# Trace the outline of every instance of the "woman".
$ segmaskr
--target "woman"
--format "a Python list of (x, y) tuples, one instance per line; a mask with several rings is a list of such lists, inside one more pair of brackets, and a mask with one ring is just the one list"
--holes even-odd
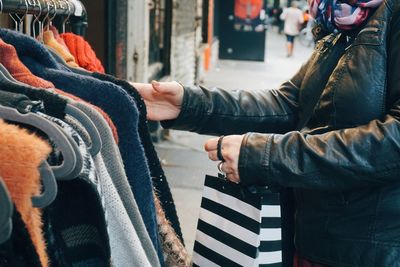
[[(400, 266), (400, 7), (399, 0), (352, 2), (359, 8), (352, 8), (344, 3), (329, 7), (332, 2), (328, 0), (323, 4), (311, 2), (310, 11), (316, 18), (318, 25), (315, 32), (320, 35), (325, 31), (332, 32), (318, 42), (313, 55), (292, 79), (284, 83), (276, 90), (248, 91), (229, 91), (196, 87), (182, 87), (176, 83), (136, 84), (147, 104), (150, 119), (163, 121), (163, 126), (205, 134), (224, 135), (220, 156), (217, 150), (219, 138), (209, 140), (205, 146), (211, 160), (224, 162), (221, 167), (229, 180), (246, 185), (266, 185), (279, 190), (293, 189), (295, 197), (295, 230), (296, 264), (303, 266)], [(320, 7), (333, 8), (331, 13)]]

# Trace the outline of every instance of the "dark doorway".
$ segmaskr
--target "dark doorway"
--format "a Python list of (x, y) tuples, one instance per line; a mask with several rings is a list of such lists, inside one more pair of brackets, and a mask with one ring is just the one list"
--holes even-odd
[(150, 17), (150, 31), (149, 62), (151, 74), (150, 80), (153, 79), (159, 79), (164, 76), (168, 75), (170, 72), (170, 53), (171, 41), (172, 19), (172, 0), (154, 0), (151, 2)]

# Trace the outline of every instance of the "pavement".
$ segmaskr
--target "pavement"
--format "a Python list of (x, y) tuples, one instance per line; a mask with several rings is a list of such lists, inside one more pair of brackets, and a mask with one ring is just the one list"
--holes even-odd
[[(157, 143), (156, 147), (172, 191), (184, 237), (185, 242), (188, 252), (192, 254), (195, 236), (205, 174), (217, 175), (216, 163), (210, 161), (203, 149), (205, 143), (210, 137), (182, 131), (171, 131), (168, 140)], [(215, 68), (206, 75), (203, 85), (209, 87), (216, 86), (228, 89), (267, 89), (276, 88), (284, 81), (291, 78), (311, 54), (312, 48), (303, 47), (299, 42), (295, 43), (294, 56), (287, 59), (285, 50), (286, 40), (284, 35), (277, 34), (277, 29), (268, 29), (266, 45), (266, 57), (264, 62), (259, 62), (224, 60), (220, 60)]]

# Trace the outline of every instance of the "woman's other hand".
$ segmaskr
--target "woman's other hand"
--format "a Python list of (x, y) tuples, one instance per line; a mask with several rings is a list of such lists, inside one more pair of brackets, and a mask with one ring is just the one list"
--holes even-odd
[[(221, 143), (221, 154), (224, 160), (220, 167), (222, 171), (226, 174), (226, 178), (230, 181), (235, 183), (239, 183), (240, 181), (238, 166), (239, 157), (240, 151), (241, 146), (244, 135), (232, 135), (228, 136), (224, 136)], [(205, 145), (205, 149), (208, 153), (209, 158), (214, 161), (220, 161), (217, 150), (218, 146), (218, 142), (219, 138), (214, 138), (207, 141)]]
[(183, 98), (184, 89), (179, 83), (175, 82), (160, 82), (154, 81), (150, 84), (142, 83), (131, 83), (136, 88), (143, 98), (145, 102), (147, 109), (147, 117), (149, 120), (158, 121), (176, 119), (181, 111), (181, 107)]

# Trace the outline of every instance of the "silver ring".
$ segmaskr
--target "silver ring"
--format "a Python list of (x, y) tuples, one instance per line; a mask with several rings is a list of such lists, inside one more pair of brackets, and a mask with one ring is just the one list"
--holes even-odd
[(220, 172), (224, 174), (226, 173), (222, 170), (222, 166), (223, 162), (222, 161), (218, 163), (217, 167)]

